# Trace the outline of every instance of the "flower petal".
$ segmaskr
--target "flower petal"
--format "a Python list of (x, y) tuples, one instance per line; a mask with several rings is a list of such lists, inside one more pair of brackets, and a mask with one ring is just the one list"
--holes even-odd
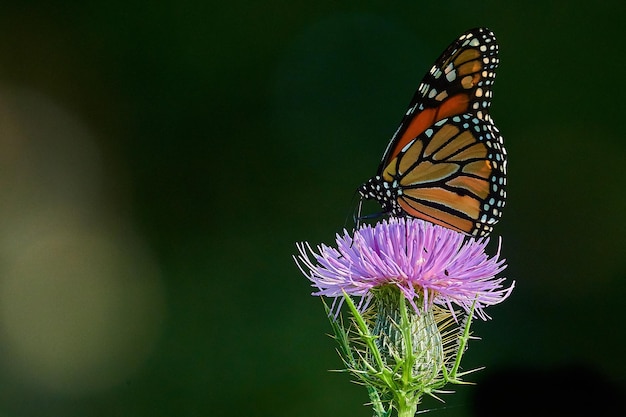
[[(474, 312), (484, 320), (488, 317), (483, 310), (487, 306), (499, 303), (508, 297), (514, 286), (504, 287), (504, 279), (495, 277), (506, 268), (505, 260), (499, 259), (500, 250), (491, 258), (484, 252), (489, 240), (469, 238), (460, 233), (414, 218), (391, 218), (374, 225), (363, 225), (351, 235), (345, 230), (336, 236), (336, 248), (320, 244), (315, 250), (306, 242), (297, 244), (299, 254), (294, 258), (299, 268), (317, 290), (312, 295), (334, 297), (343, 297), (344, 290), (349, 295), (369, 298), (371, 289), (385, 285), (396, 285), (416, 309), (415, 299), (421, 296), (425, 304), (434, 303), (450, 307), (453, 302), (468, 311), (474, 306)], [(365, 299), (364, 306), (369, 303)]]

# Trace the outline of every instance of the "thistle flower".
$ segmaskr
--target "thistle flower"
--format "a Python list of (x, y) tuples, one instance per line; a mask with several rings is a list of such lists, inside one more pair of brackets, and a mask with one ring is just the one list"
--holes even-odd
[[(503, 278), (495, 277), (507, 267), (499, 252), (491, 258), (484, 253), (489, 240), (469, 238), (457, 232), (415, 218), (391, 218), (374, 226), (364, 225), (351, 235), (346, 231), (336, 237), (337, 248), (321, 244), (315, 251), (308, 243), (297, 244), (299, 255), (294, 257), (300, 269), (317, 290), (312, 294), (336, 299), (328, 313), (346, 370), (367, 387), (375, 417), (389, 417), (395, 408), (399, 417), (413, 417), (424, 393), (436, 397), (446, 383), (464, 383), (461, 377), (472, 371), (460, 372), (460, 362), (470, 336), (470, 325), (475, 314), (484, 319), (489, 318), (484, 310), (488, 306), (501, 302), (511, 294), (513, 284), (505, 288)], [(350, 320), (346, 323), (341, 316), (341, 305), (347, 303)], [(361, 298), (357, 305), (352, 297)], [(454, 305), (460, 306), (462, 310), (455, 309)]]
[(514, 286), (503, 287), (504, 279), (494, 277), (505, 269), (505, 260), (499, 260), (499, 252), (491, 258), (485, 254), (488, 238), (474, 239), (449, 229), (414, 218), (391, 218), (374, 226), (365, 225), (355, 231), (353, 237), (346, 231), (336, 237), (337, 248), (321, 244), (316, 251), (307, 243), (298, 244), (299, 255), (296, 261), (301, 270), (318, 290), (312, 295), (343, 298), (344, 292), (348, 295), (362, 297), (361, 309), (365, 309), (371, 300), (373, 289), (388, 285), (396, 286), (417, 312), (416, 300), (421, 299), (425, 310), (431, 302), (453, 310), (453, 302), (468, 312), (473, 307), (476, 314), (483, 319), (488, 318), (483, 308), (499, 303), (508, 297)]

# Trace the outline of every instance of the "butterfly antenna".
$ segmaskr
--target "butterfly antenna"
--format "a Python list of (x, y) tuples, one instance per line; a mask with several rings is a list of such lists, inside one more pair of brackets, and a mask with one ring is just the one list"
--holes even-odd
[[(351, 207), (355, 207), (352, 213), (352, 222), (354, 225), (354, 230), (358, 229), (360, 222), (359, 223), (362, 205), (362, 196), (360, 199), (358, 196), (358, 191), (355, 191), (352, 198), (352, 202)], [(344, 227), (346, 227), (348, 223), (349, 215), (347, 215), (344, 223)], [(355, 206), (355, 201), (358, 197), (359, 201), (357, 202)]]
[(353, 220), (355, 224), (355, 229), (358, 229), (360, 225), (363, 201), (363, 197), (362, 196), (359, 200), (358, 204), (353, 215)]

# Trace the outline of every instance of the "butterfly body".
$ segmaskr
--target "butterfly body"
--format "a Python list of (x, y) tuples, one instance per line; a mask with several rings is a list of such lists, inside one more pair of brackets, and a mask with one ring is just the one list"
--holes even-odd
[(495, 223), (499, 220), (506, 197), (506, 153), (501, 135), (488, 113), (492, 95), (491, 91), (498, 62), (498, 47), (492, 32), (482, 27), (466, 32), (447, 48), (424, 78), (413, 98), (405, 115), (386, 149), (376, 174), (358, 189), (362, 198), (376, 200), (381, 204), (383, 212), (392, 216), (413, 216), (474, 236), (484, 236), (491, 232)]

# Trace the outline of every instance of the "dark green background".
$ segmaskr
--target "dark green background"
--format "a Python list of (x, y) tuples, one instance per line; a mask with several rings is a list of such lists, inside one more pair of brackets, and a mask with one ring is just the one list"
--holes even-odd
[[(626, 200), (624, 196), (626, 63), (624, 56), (626, 7), (622, 1), (591, 2), (351, 1), (285, 2), (144, 2), (130, 1), (52, 4), (34, 1), (2, 6), (0, 13), (0, 82), (35, 89), (65, 107), (97, 133), (111, 174), (120, 166), (126, 173), (107, 186), (129, 197), (128, 212), (163, 269), (168, 307), (158, 344), (141, 369), (121, 385), (85, 396), (69, 398), (25, 389), (0, 396), (0, 416), (370, 416), (365, 389), (348, 383), (348, 376), (326, 371), (340, 367), (321, 304), (291, 259), (297, 241), (330, 242), (352, 212), (356, 187), (375, 172), (380, 156), (424, 73), (447, 44), (470, 27), (487, 26), (496, 33), (502, 52), (491, 113), (504, 136), (509, 156), (508, 204), (493, 236), (502, 236), (502, 252), (510, 265), (504, 274), (517, 282), (512, 298), (488, 311), (494, 320), (476, 324), (475, 333), (483, 339), (470, 345), (466, 366), (488, 366), (472, 379), (478, 381), (511, 369), (537, 370), (540, 376), (522, 384), (523, 406), (536, 411), (546, 399), (567, 408), (569, 403), (602, 404), (605, 390), (624, 390), (624, 297), (626, 290)], [(443, 404), (427, 399), (434, 416), (471, 416), (476, 387), (462, 387)], [(593, 395), (553, 396), (559, 387), (599, 386)]]

